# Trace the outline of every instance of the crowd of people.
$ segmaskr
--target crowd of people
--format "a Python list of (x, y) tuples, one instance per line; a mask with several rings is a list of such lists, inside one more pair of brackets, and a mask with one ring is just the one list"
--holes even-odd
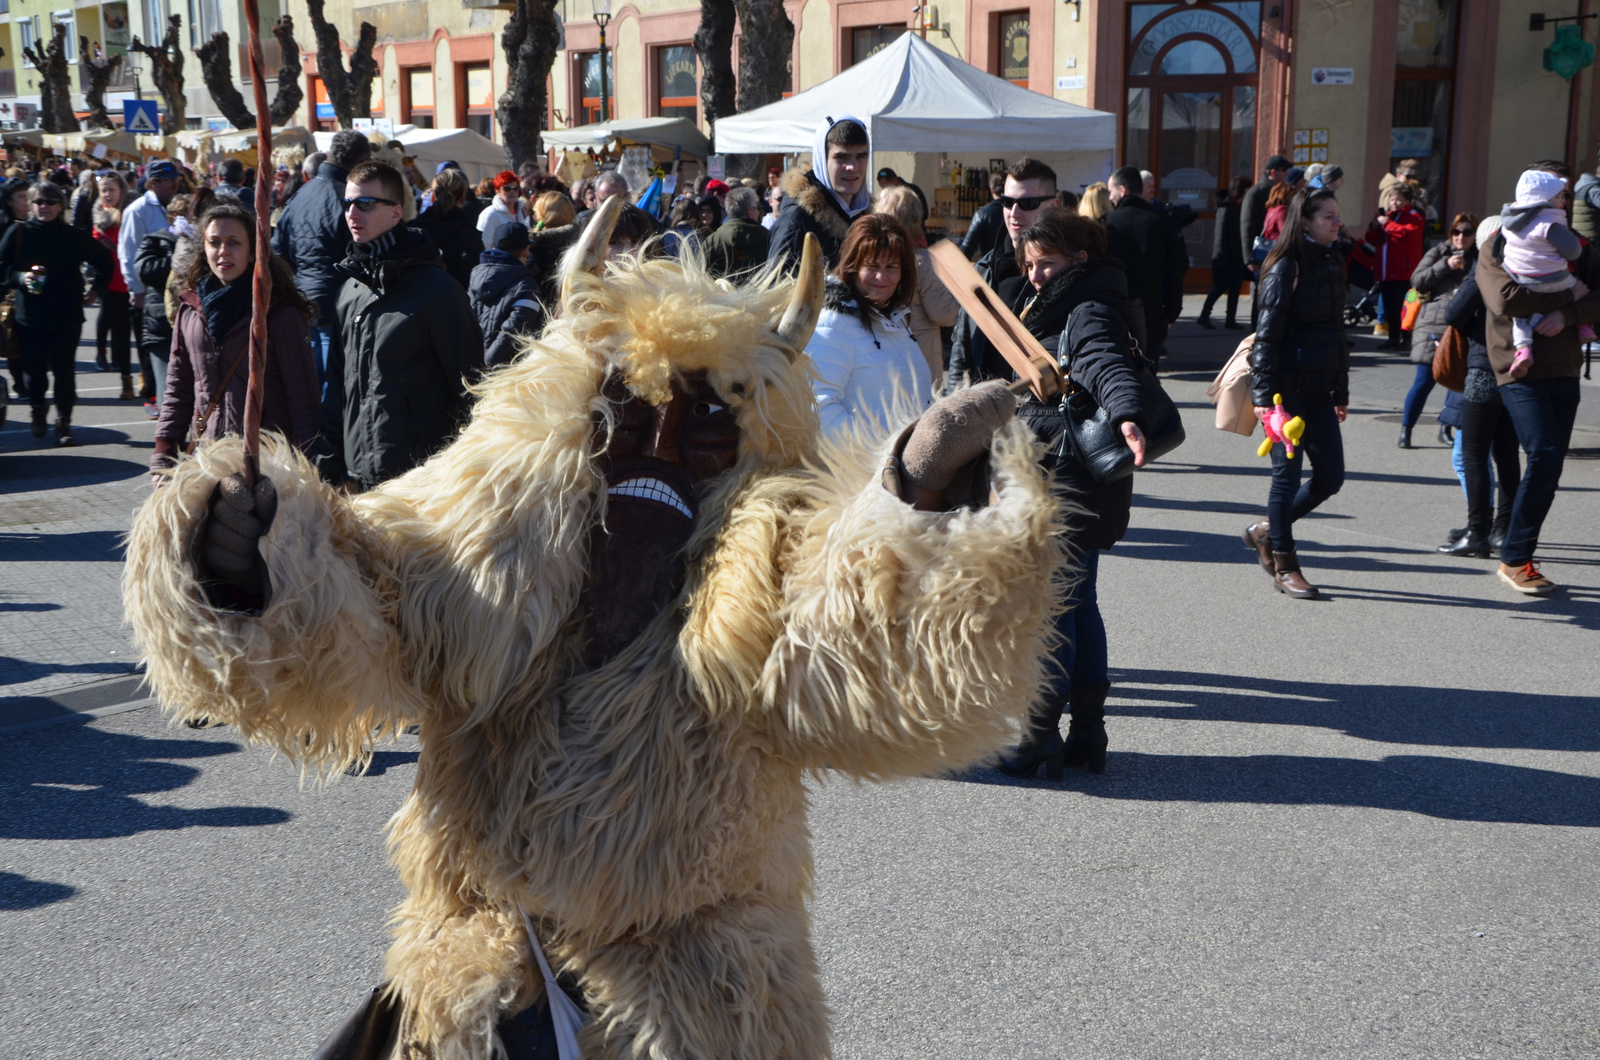
[[(418, 465), (446, 444), (470, 415), (474, 381), (521, 356), (557, 310), (561, 260), (605, 202), (623, 198), (607, 253), (692, 259), (728, 285), (798, 270), (807, 238), (815, 237), (828, 271), (821, 318), (808, 345), (823, 436), (870, 433), (963, 387), (1014, 383), (1017, 373), (932, 268), (926, 194), (888, 168), (873, 174), (866, 123), (847, 116), (819, 124), (810, 167), (741, 182), (701, 178), (647, 213), (617, 170), (569, 186), (531, 165), (474, 184), (451, 162), (426, 182), (376, 158), (366, 136), (348, 131), (272, 190), (271, 245), (256, 245), (252, 174), (228, 162), (206, 181), (170, 161), (80, 174), (69, 205), (70, 171), (0, 185), (0, 261), (5, 261), (14, 383), (31, 406), (33, 435), (45, 436), (52, 375), (58, 442), (71, 445), (75, 353), (85, 304), (100, 301), (97, 364), (121, 374), (123, 400), (148, 399), (156, 419), (155, 482), (186, 448), (242, 429), (251, 272), (258, 255), (267, 259), (271, 298), (263, 425), (303, 449), (330, 484), (363, 492)], [(1351, 285), (1377, 287), (1385, 348), (1408, 351), (1418, 370), (1405, 402), (1399, 446), (1407, 449), (1434, 381), (1434, 352), (1453, 328), (1467, 348), (1466, 387), (1448, 400), (1443, 427), (1467, 501), (1467, 526), (1451, 531), (1441, 553), (1500, 559), (1499, 577), (1522, 594), (1553, 590), (1534, 562), (1540, 529), (1558, 485), (1578, 403), (1578, 359), (1600, 310), (1600, 257), (1592, 249), (1600, 182), (1586, 175), (1576, 190), (1561, 163), (1535, 163), (1498, 217), (1454, 216), (1442, 240), (1426, 245), (1430, 214), (1408, 159), (1383, 183), (1379, 210), (1364, 227), (1346, 227), (1338, 165), (1303, 169), (1273, 155), (1256, 184), (1239, 178), (1220, 195), (1202, 328), (1225, 298), (1223, 328), (1245, 330), (1238, 306), (1250, 281), (1250, 402), (1263, 420), (1280, 408), (1305, 424), (1298, 454), (1274, 447), (1264, 516), (1242, 532), (1278, 591), (1298, 599), (1320, 595), (1299, 562), (1293, 525), (1342, 489), (1346, 462), (1341, 431), (1350, 405)], [(1154, 175), (1128, 165), (1074, 195), (1042, 160), (1022, 157), (995, 176), (960, 245), (981, 276), (1144, 461), (1150, 411), (1136, 376), (1141, 361), (1155, 370), (1183, 305), (1189, 208), (1160, 200)], [(1056, 680), (1003, 768), (1019, 775), (1105, 766), (1108, 647), (1097, 604), (1099, 557), (1127, 532), (1133, 479), (1099, 482), (1072, 453), (1062, 404), (1025, 397), (1017, 412), (1044, 446), (1043, 469), (1084, 511), (1066, 540), (1079, 572), (1061, 620)], [(259, 593), (243, 570), (235, 590)]]

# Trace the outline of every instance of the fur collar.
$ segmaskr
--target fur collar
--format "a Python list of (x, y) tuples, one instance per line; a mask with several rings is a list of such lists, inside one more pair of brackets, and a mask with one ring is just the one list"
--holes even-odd
[(92, 222), (95, 228), (104, 231), (120, 225), (122, 214), (122, 209), (108, 207), (102, 200), (97, 200), (92, 207)]
[(797, 207), (804, 210), (835, 240), (842, 243), (851, 221), (833, 195), (812, 176), (811, 172), (796, 169), (786, 172), (780, 182), (780, 187), (787, 199), (793, 201)]

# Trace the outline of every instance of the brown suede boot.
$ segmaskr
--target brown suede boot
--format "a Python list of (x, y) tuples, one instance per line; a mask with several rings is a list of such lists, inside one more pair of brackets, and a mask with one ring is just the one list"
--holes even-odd
[(1274, 551), (1272, 555), (1274, 570), (1274, 586), (1277, 591), (1298, 599), (1318, 599), (1320, 595), (1317, 589), (1306, 580), (1301, 572), (1296, 552), (1292, 550), (1285, 552)]
[(1270, 575), (1274, 573), (1273, 556), (1270, 537), (1270, 522), (1266, 518), (1244, 529), (1241, 536), (1246, 547), (1257, 551), (1262, 568)]
[(130, 372), (123, 372), (121, 375), (121, 381), (122, 387), (119, 400), (124, 401), (128, 401), (135, 400), (136, 397)]

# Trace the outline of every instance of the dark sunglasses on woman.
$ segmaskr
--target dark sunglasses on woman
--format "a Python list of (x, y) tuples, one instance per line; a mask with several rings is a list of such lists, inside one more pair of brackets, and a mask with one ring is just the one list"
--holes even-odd
[(347, 211), (353, 206), (363, 213), (371, 212), (380, 204), (391, 206), (399, 206), (398, 202), (386, 198), (371, 196), (362, 196), (354, 199), (342, 198), (343, 208)]

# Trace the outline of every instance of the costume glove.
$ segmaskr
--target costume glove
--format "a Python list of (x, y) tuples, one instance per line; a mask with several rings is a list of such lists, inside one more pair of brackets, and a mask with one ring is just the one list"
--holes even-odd
[(909, 484), (924, 490), (941, 491), (947, 488), (960, 470), (989, 449), (994, 433), (1015, 418), (1016, 399), (1003, 381), (992, 381), (977, 386), (963, 389), (934, 403), (920, 417), (903, 451), (901, 464)]
[(234, 586), (244, 593), (257, 596), (264, 594), (268, 583), (266, 568), (259, 550), (259, 541), (271, 525), (277, 508), (277, 495), (272, 481), (264, 476), (259, 479), (253, 492), (239, 473), (218, 481), (209, 503), (209, 517), (200, 549), (202, 572), (205, 576)]

